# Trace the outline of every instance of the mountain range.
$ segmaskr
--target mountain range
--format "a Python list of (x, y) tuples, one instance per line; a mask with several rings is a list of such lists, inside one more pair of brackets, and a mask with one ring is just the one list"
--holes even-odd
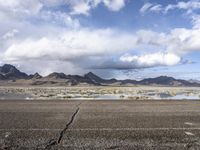
[(124, 80), (110, 79), (104, 79), (98, 76), (91, 72), (88, 73), (82, 76), (78, 75), (67, 75), (63, 73), (59, 73), (55, 72), (43, 77), (38, 73), (34, 73), (36, 74), (29, 75), (19, 70), (14, 66), (9, 64), (6, 64), (0, 67), (0, 84), (6, 85), (6, 84), (10, 85), (14, 84), (21, 85), (19, 84), (26, 85), (46, 85), (67, 86), (74, 86), (85, 85), (106, 86), (135, 86), (139, 85), (158, 86), (189, 86), (198, 87), (200, 86), (200, 82), (195, 80), (191, 80), (187, 81), (187, 80), (176, 79), (172, 77), (164, 76), (162, 76), (154, 78), (149, 78), (141, 80), (140, 81), (128, 79)]

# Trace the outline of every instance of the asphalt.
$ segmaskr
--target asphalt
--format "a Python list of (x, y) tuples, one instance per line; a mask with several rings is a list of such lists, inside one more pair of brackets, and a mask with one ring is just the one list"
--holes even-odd
[(91, 150), (105, 150), (109, 149), (120, 150), (132, 150), (136, 149), (153, 150), (155, 149), (160, 150), (170, 149), (179, 150), (200, 150), (200, 101), (187, 101), (165, 100), (160, 101), (156, 100), (136, 101), (119, 101), (99, 100), (95, 101), (75, 100), (70, 101), (48, 100), (0, 100), (0, 149), (11, 149), (15, 150), (32, 149), (48, 149)]

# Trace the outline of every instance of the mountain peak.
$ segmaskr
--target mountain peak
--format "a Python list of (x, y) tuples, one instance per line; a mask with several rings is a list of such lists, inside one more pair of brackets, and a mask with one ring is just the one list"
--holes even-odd
[(162, 79), (169, 78), (173, 79), (171, 78), (175, 79), (173, 77), (165, 76), (160, 76), (156, 78), (164, 78)]
[(9, 64), (5, 64), (1, 67), (0, 68), (0, 72), (6, 74), (10, 72), (19, 72), (19, 70), (14, 66)]
[(6, 80), (7, 79), (24, 79), (28, 78), (28, 75), (24, 73), (19, 71), (15, 66), (8, 64), (6, 64), (1, 67), (0, 68), (0, 74), (4, 76)]
[(86, 77), (92, 79), (102, 79), (100, 77), (95, 74), (91, 72), (88, 72), (88, 73), (84, 75)]
[(88, 72), (88, 73), (84, 75), (86, 76), (96, 76), (97, 77), (97, 75), (96, 75), (92, 72)]
[(43, 78), (42, 77), (37, 71), (33, 76), (32, 78), (37, 79)]
[(93, 82), (96, 83), (100, 83), (104, 81), (104, 79), (103, 79), (91, 72), (90, 72), (86, 74), (85, 73), (84, 77), (89, 79)]
[(43, 77), (38, 73), (37, 72), (34, 74), (29, 75), (29, 79), (41, 79)]
[[(129, 79), (125, 80), (109, 79), (104, 79), (98, 76), (92, 72), (89, 72), (83, 76), (77, 75), (67, 75), (63, 73), (60, 73), (54, 72), (43, 78), (39, 73), (37, 73), (28, 76), (27, 74), (20, 71), (14, 66), (9, 64), (4, 64), (6, 65), (0, 66), (0, 80), (8, 80), (29, 79), (33, 79), (35, 83), (36, 82), (42, 82), (39, 84), (54, 84), (52, 83), (63, 84), (76, 85), (81, 84), (86, 85), (84, 84), (93, 85), (143, 85), (152, 85), (173, 86), (200, 86), (200, 82), (198, 81), (189, 81), (177, 79), (167, 76), (161, 76), (153, 78), (147, 78), (140, 81), (137, 81)], [(42, 77), (42, 81), (38, 80), (36, 79), (41, 79)]]
[(46, 77), (48, 78), (52, 78), (59, 79), (60, 78), (61, 79), (65, 79), (66, 77), (67, 76), (63, 73), (60, 73), (54, 72), (50, 74)]

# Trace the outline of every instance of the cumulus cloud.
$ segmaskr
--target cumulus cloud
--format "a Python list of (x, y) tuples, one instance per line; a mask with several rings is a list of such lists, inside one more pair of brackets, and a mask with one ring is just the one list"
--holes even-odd
[(114, 11), (118, 11), (124, 7), (125, 5), (125, 0), (104, 0), (103, 2), (105, 5), (106, 6), (111, 10)]
[[(52, 7), (54, 6), (53, 0), (52, 2), (50, 1), (47, 5), (46, 1), (38, 0), (14, 0), (6, 1), (0, 0), (0, 14), (1, 28), (0, 32), (1, 34), (1, 30), (11, 30), (8, 28), (14, 28), (11, 26), (15, 26), (15, 28), (18, 26), (26, 26), (25, 28), (23, 27), (25, 31), (28, 25), (36, 26), (43, 23), (44, 24), (49, 22), (48, 26), (62, 25), (62, 26), (75, 28), (79, 26), (80, 25), (78, 20), (69, 15), (68, 12), (64, 12), (59, 10), (53, 10)], [(65, 3), (62, 1), (58, 1), (61, 5)], [(36, 23), (35, 24), (33, 23), (32, 25), (32, 21)], [(52, 3), (52, 5), (49, 4)]]
[(105, 60), (105, 61), (94, 66), (93, 67), (93, 68), (100, 69), (112, 69), (123, 70), (138, 69), (149, 68), (161, 66), (172, 66), (184, 63), (181, 57), (175, 54), (166, 52), (159, 52), (155, 53), (139, 55), (134, 55), (128, 54), (122, 55), (119, 59), (111, 60)]
[(179, 9), (185, 10), (189, 19), (191, 19), (192, 28), (191, 29), (185, 28), (177, 28), (171, 29), (171, 30), (168, 34), (164, 33), (158, 33), (150, 31), (146, 31), (146, 30), (138, 32), (139, 36), (139, 41), (148, 45), (155, 45), (164, 49), (168, 52), (181, 56), (188, 53), (196, 51), (200, 51), (200, 46), (199, 42), (198, 42), (200, 38), (199, 33), (200, 35), (200, 15), (197, 14), (193, 11), (200, 9), (200, 1), (198, 0), (191, 0), (191, 1), (184, 2), (186, 1), (180, 1), (175, 4), (170, 4), (166, 6), (163, 6), (159, 4), (150, 4), (146, 3), (141, 9), (145, 7), (144, 12), (148, 12), (152, 11), (153, 8), (157, 8), (155, 10), (165, 13), (169, 12), (170, 10)]
[[(199, 42), (200, 36), (199, 16), (193, 16), (192, 20), (193, 24), (193, 28), (189, 29), (181, 28), (172, 29), (169, 33), (157, 32), (150, 30), (142, 30), (127, 33), (116, 29), (109, 29), (84, 28), (76, 17), (77, 14), (90, 15), (90, 10), (96, 8), (100, 3), (112, 11), (118, 11), (125, 6), (125, 0), (61, 0), (57, 1), (49, 0), (35, 0), (29, 3), (27, 1), (17, 0), (6, 1), (5, 4), (0, 0), (0, 21), (2, 22), (0, 32), (2, 34), (0, 44), (2, 50), (0, 56), (2, 61), (12, 63), (21, 63), (22, 65), (26, 63), (35, 64), (48, 62), (48, 64), (53, 64), (49, 62), (57, 62), (65, 64), (74, 68), (74, 65), (84, 68), (94, 67), (93, 68), (129, 69), (146, 68), (158, 66), (170, 66), (182, 63), (182, 56), (188, 53), (196, 51), (200, 51), (200, 46)], [(159, 12), (164, 7), (158, 4), (154, 5), (150, 3), (146, 3), (140, 11), (142, 13), (149, 11)], [(65, 5), (70, 7), (69, 12), (60, 11), (51, 8), (62, 6)], [(132, 53), (136, 50), (140, 55), (123, 55), (127, 53)], [(155, 52), (150, 55), (151, 51), (147, 52), (152, 45)], [(49, 65), (47, 71), (50, 70), (51, 65)], [(145, 51), (146, 55), (141, 55)], [(160, 51), (159, 53), (155, 53), (156, 51)]]
[(61, 12), (62, 11), (51, 12), (53, 11), (42, 11), (40, 14), (40, 15), (37, 19), (44, 22), (48, 22), (55, 25), (59, 25), (67, 27), (76, 28), (80, 27), (80, 23), (78, 19), (72, 18), (69, 14)]
[(39, 0), (29, 0), (31, 1), (25, 0), (10, 0), (8, 1), (0, 0), (0, 11), (1, 9), (0, 13), (5, 12), (7, 13), (5, 14), (11, 16), (15, 18), (16, 17), (24, 17), (28, 15), (35, 15), (42, 9), (43, 5)]
[[(13, 21), (13, 23), (24, 21), (29, 21), (33, 20), (42, 21), (47, 21), (51, 23), (53, 22), (64, 25), (79, 26), (79, 21), (71, 14), (78, 14), (89, 15), (91, 9), (95, 9), (99, 4), (102, 4), (110, 10), (113, 11), (118, 11), (124, 7), (125, 5), (125, 0), (60, 0), (56, 1), (52, 0), (12, 0), (6, 1), (0, 0), (0, 20), (4, 21), (7, 20)], [(64, 11), (61, 11), (60, 12), (59, 7), (65, 7), (68, 8)]]
[(168, 41), (169, 41), (169, 43), (168, 48), (167, 46), (168, 51), (175, 52), (179, 54), (182, 54), (196, 51), (200, 51), (200, 45), (199, 41), (200, 37), (200, 29), (190, 29), (178, 28), (180, 29), (176, 29), (172, 30)]
[(131, 50), (135, 45), (136, 41), (135, 37), (129, 34), (117, 32), (108, 29), (102, 30), (98, 30), (80, 29), (82, 30), (70, 31), (66, 31), (62, 33), (56, 37), (44, 37), (38, 40), (30, 39), (23, 40), (22, 42), (14, 43), (5, 51), (4, 56), (4, 60), (10, 60), (33, 59), (47, 59), (57, 60), (55, 59), (64, 60), (69, 60), (78, 58), (84, 56), (86, 57), (91, 56), (107, 55), (116, 52), (121, 52)]
[[(133, 37), (128, 34), (123, 34), (120, 37), (120, 33), (106, 29), (99, 30), (97, 29), (87, 29), (82, 27), (76, 15), (71, 14), (78, 14), (89, 15), (91, 9), (94, 9), (101, 4), (111, 11), (118, 11), (125, 6), (125, 0), (48, 0), (12, 0), (6, 1), (0, 0), (0, 20), (1, 24), (0, 35), (0, 44), (1, 48), (0, 57), (4, 63), (19, 64), (26, 67), (31, 64), (38, 66), (40, 68), (38, 64), (47, 62), (48, 64), (52, 64), (51, 62), (57, 61), (71, 67), (75, 64), (85, 67), (81, 58), (87, 59), (91, 56), (97, 57), (106, 55), (108, 50), (111, 53), (125, 50), (133, 48), (131, 43), (135, 43), (134, 35)], [(117, 47), (110, 43), (119, 43)], [(66, 7), (66, 10), (58, 9), (61, 7)], [(49, 68), (53, 65), (49, 65), (47, 70), (52, 70)], [(116, 35), (120, 38), (115, 39)], [(79, 60), (73, 61), (78, 58)], [(58, 69), (59, 65), (56, 65)], [(55, 70), (55, 66), (53, 70)]]
[(191, 15), (191, 17), (194, 30), (195, 29), (196, 29), (200, 28), (200, 15), (194, 14)]
[(73, 9), (71, 13), (72, 14), (80, 14), (89, 15), (89, 12), (92, 6), (90, 6), (88, 2), (86, 2), (82, 1), (82, 2), (77, 3), (73, 5), (72, 9)]
[(66, 2), (71, 6), (72, 10), (71, 14), (78, 14), (89, 15), (90, 10), (96, 8), (99, 4), (103, 4), (105, 6), (111, 11), (118, 11), (124, 7), (125, 5), (125, 0), (72, 0), (74, 1), (70, 0)]
[[(189, 29), (179, 28), (171, 30), (170, 34), (156, 32), (148, 30), (141, 30), (135, 33), (125, 33), (114, 30), (109, 29), (95, 30), (81, 28), (78, 30), (71, 31), (66, 30), (63, 32), (58, 33), (56, 37), (54, 36), (42, 37), (39, 39), (34, 39), (28, 38), (20, 42), (12, 43), (6, 50), (3, 56), (4, 61), (36, 60), (52, 60), (69, 61), (74, 63), (78, 60), (83, 59), (88, 59), (92, 57), (100, 57), (98, 64), (96, 68), (124, 68), (128, 69), (143, 68), (158, 66), (170, 66), (180, 64), (182, 56), (188, 53), (196, 51), (200, 51), (200, 46), (199, 42), (200, 36), (200, 29)], [(122, 54), (132, 51), (144, 45), (151, 46), (157, 51), (160, 50), (165, 51), (163, 52), (136, 56), (126, 55)], [(112, 59), (106, 61), (107, 56), (113, 56), (113, 54), (118, 55), (124, 55), (119, 58), (120, 60), (113, 63)], [(82, 65), (80, 61), (80, 65)]]
[(159, 52), (157, 53), (141, 55), (140, 56), (127, 54), (120, 57), (120, 61), (125, 62), (127, 62), (132, 63), (137, 65), (135, 66), (142, 67), (146, 67), (163, 66), (171, 66), (176, 65), (180, 63), (181, 59), (180, 57), (172, 53), (163, 53)]
[(150, 46), (151, 45), (164, 50), (168, 52), (177, 54), (178, 55), (183, 55), (192, 52), (196, 51), (200, 51), (200, 45), (199, 41), (200, 37), (200, 28), (194, 28), (190, 29), (182, 28), (174, 28), (176, 29), (172, 29), (168, 34), (160, 32), (156, 32), (149, 30), (141, 30), (136, 33), (137, 37), (137, 44), (146, 45)]

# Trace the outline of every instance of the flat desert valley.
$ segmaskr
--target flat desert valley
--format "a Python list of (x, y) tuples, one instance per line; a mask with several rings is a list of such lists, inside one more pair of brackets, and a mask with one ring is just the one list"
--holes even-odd
[(179, 87), (147, 86), (58, 86), (60, 87), (54, 86), (0, 86), (0, 99), (3, 100), (7, 99), (20, 100), (24, 99), (25, 100), (153, 100), (163, 100), (167, 99), (172, 100), (196, 100), (200, 99), (200, 87)]

